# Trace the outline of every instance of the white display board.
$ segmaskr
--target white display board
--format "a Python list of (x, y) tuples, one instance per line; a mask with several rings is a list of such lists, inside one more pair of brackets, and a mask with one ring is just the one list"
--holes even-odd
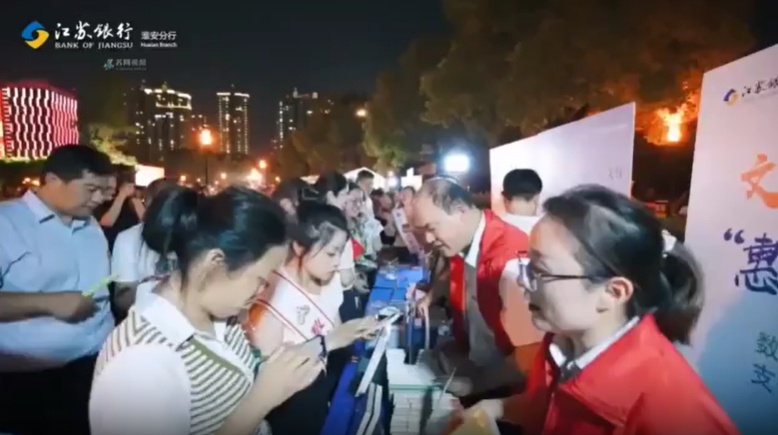
[(163, 167), (159, 167), (143, 165), (138, 164), (135, 168), (135, 185), (137, 186), (144, 187), (148, 186), (151, 182), (165, 177), (165, 171)]
[(490, 150), (490, 157), (492, 209), (499, 214), (505, 210), (501, 195), (504, 176), (511, 170), (521, 168), (533, 169), (539, 173), (544, 185), (541, 200), (557, 195), (570, 188), (582, 184), (599, 184), (626, 194), (630, 193), (634, 142), (635, 104), (631, 103), (542, 133), (532, 137), (498, 147)]
[(706, 286), (706, 304), (694, 335), (689, 356), (710, 389), (744, 435), (759, 435), (773, 432), (778, 424), (778, 241), (778, 81), (778, 45), (706, 73), (703, 81), (701, 106), (695, 151), (685, 240), (702, 267)]

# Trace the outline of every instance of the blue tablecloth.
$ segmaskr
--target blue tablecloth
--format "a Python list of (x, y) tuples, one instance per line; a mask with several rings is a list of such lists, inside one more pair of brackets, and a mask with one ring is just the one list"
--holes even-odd
[[(351, 435), (355, 433), (359, 421), (366, 408), (366, 397), (355, 398), (351, 391), (351, 384), (357, 373), (358, 362), (351, 362), (344, 369), (331, 403), (329, 415), (322, 430), (321, 435)], [(398, 266), (392, 271), (388, 272), (384, 270), (380, 271), (370, 295), (366, 309), (366, 314), (374, 314), (383, 307), (390, 304), (404, 304), (406, 291), (408, 285), (424, 279), (424, 271), (419, 268), (413, 268), (405, 266)], [(366, 347), (364, 342), (354, 344), (354, 355), (357, 360), (366, 353)]]

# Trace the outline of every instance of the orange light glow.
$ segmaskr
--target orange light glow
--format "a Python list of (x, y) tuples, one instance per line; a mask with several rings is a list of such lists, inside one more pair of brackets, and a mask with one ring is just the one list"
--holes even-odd
[(259, 162), (259, 165), (258, 165), (261, 170), (265, 170), (267, 167), (267, 162), (263, 159), (262, 158)]
[(203, 129), (200, 133), (200, 144), (205, 147), (206, 147), (211, 145), (213, 141), (211, 131), (207, 129)]
[(684, 109), (682, 108), (671, 112), (669, 109), (662, 109), (657, 112), (657, 114), (663, 122), (665, 130), (664, 141), (671, 143), (677, 143), (683, 138), (682, 127), (684, 120)]

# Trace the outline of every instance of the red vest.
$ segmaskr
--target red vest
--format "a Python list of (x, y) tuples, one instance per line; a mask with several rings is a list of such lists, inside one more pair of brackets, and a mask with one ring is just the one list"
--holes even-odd
[[(528, 235), (501, 219), (490, 210), (484, 210), (485, 227), (480, 244), (477, 262), (477, 300), (481, 314), (494, 335), (498, 349), (509, 355), (513, 352), (514, 348), (500, 319), (502, 303), (499, 287), (500, 280), (507, 263), (511, 260), (518, 258), (518, 253), (526, 253), (528, 249)], [(468, 336), (464, 323), (465, 307), (467, 295), (465, 289), (465, 263), (463, 257), (457, 255), (450, 259), (450, 301), (453, 313), (453, 330), (457, 343), (466, 349), (468, 345)]]
[(552, 335), (547, 334), (538, 353), (530, 375), (526, 392), (506, 401), (506, 419), (522, 425), (527, 435), (736, 435), (738, 431), (730, 419), (686, 360), (660, 332), (652, 315), (647, 315), (633, 328), (607, 349), (572, 379), (559, 383), (559, 372), (548, 353)]

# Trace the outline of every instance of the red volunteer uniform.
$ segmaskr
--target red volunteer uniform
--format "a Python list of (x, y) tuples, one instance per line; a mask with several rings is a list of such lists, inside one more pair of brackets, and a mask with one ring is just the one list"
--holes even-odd
[(453, 331), (457, 342), (463, 350), (470, 350), (468, 328), (478, 327), (472, 322), (473, 310), (468, 311), (468, 302), (477, 301), (478, 309), (476, 313), (480, 315), (493, 336), (494, 347), (504, 355), (510, 355), (514, 349), (501, 321), (502, 300), (500, 293), (500, 282), (509, 262), (517, 259), (520, 253), (525, 253), (528, 249), (528, 235), (506, 222), (489, 210), (484, 210), (481, 225), (474, 238), (471, 249), (478, 249), (475, 270), (475, 289), (467, 288), (466, 267), (466, 259), (461, 256), (451, 258), (450, 298), (453, 315)]
[(505, 419), (523, 425), (526, 434), (537, 435), (733, 435), (740, 433), (686, 360), (660, 332), (652, 315), (647, 315), (570, 379), (561, 382), (560, 370), (554, 360), (550, 350), (552, 335), (546, 335), (531, 372), (527, 392), (508, 400), (505, 411)]

